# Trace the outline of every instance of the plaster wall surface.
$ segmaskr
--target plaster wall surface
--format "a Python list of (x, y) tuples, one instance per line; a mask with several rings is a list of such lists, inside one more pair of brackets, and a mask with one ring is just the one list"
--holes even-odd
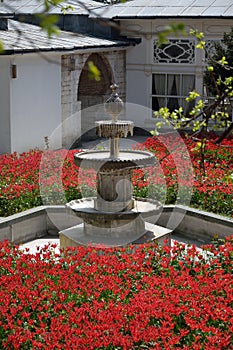
[(46, 55), (42, 57), (37, 54), (28, 54), (26, 55), (15, 56), (14, 61), (17, 67), (17, 77), (10, 80), (11, 102), (11, 111), (10, 115), (11, 129), (11, 152), (15, 151), (22, 152), (36, 147), (44, 149), (45, 145), (44, 139), (47, 135), (50, 139), (50, 148), (59, 148), (61, 145), (61, 136), (59, 132), (52, 139), (51, 135), (61, 122), (61, 77), (60, 56), (56, 55)]
[(11, 146), (10, 123), (10, 57), (2, 56), (0, 59), (0, 78), (1, 76), (0, 83), (0, 154), (7, 153), (11, 153)]

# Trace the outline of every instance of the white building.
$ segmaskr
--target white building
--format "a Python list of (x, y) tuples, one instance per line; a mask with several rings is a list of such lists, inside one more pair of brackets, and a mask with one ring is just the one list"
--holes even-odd
[[(141, 43), (127, 50), (126, 61), (126, 77), (127, 85), (126, 98), (127, 102), (139, 104), (153, 110), (157, 110), (161, 107), (167, 106), (171, 109), (181, 106), (187, 111), (189, 107), (185, 100), (189, 91), (194, 89), (202, 95), (203, 91), (203, 74), (205, 63), (205, 51), (196, 48), (196, 39), (190, 35), (177, 37), (172, 33), (169, 37), (169, 43), (161, 47), (157, 46), (158, 32), (163, 31), (168, 24), (174, 24), (183, 23), (187, 32), (194, 30), (204, 33), (207, 50), (211, 50), (212, 42), (222, 39), (224, 32), (230, 32), (233, 22), (233, 0), (132, 0), (97, 10), (90, 16), (96, 18), (101, 15), (101, 17), (118, 23), (121, 34), (129, 38), (141, 38)], [(137, 125), (151, 130), (154, 125), (153, 113), (149, 113), (146, 117), (138, 116)]]
[[(4, 35), (0, 34), (4, 44), (5, 49), (4, 53), (0, 56), (0, 107), (0, 153), (4, 153), (17, 151), (20, 152), (37, 147), (44, 147), (44, 137), (50, 134), (53, 130), (61, 121), (61, 54), (52, 51), (48, 56), (50, 61), (47, 61), (42, 57), (28, 48), (24, 47), (20, 49), (19, 45), (9, 53), (8, 44), (13, 39), (17, 43), (17, 32), (11, 27), (18, 24), (10, 20), (8, 30)], [(55, 147), (60, 147), (61, 143), (59, 137), (56, 141)]]
[[(5, 49), (0, 56), (0, 137), (0, 153), (21, 152), (34, 148), (45, 148), (45, 138), (53, 135), (49, 141), (51, 148), (68, 147), (78, 140), (82, 133), (88, 129), (87, 116), (80, 113), (81, 106), (86, 107), (103, 102), (105, 97), (109, 92), (109, 87), (116, 77), (120, 80), (123, 96), (125, 92), (125, 50), (130, 45), (129, 41), (106, 39), (88, 35), (62, 31), (59, 35), (48, 39), (47, 34), (37, 26), (20, 22), (5, 18), (0, 18), (0, 37)], [(102, 78), (99, 82), (88, 79), (88, 70), (87, 65), (90, 60), (98, 65)]]
[[(17, 20), (22, 13), (26, 21), (33, 21), (33, 14), (42, 10), (41, 3), (35, 0), (18, 0), (13, 12), (10, 0), (5, 0), (0, 9), (0, 36), (6, 50), (0, 55), (0, 153), (26, 150), (37, 147), (44, 148), (44, 138), (57, 130), (56, 136), (51, 147), (70, 147), (84, 132), (93, 127), (97, 117), (95, 106), (88, 114), (79, 111), (103, 102), (109, 93), (109, 86), (113, 81), (118, 83), (121, 97), (129, 103), (143, 107), (128, 117), (138, 126), (151, 131), (155, 125), (152, 111), (166, 105), (172, 108), (182, 105), (186, 110), (190, 107), (185, 103), (185, 98), (190, 90), (194, 89), (203, 94), (204, 51), (196, 48), (196, 39), (191, 36), (169, 36), (169, 43), (159, 48), (157, 44), (157, 33), (170, 23), (184, 23), (186, 30), (193, 29), (204, 32), (207, 48), (211, 48), (212, 42), (221, 39), (224, 32), (229, 32), (233, 24), (233, 0), (135, 0), (108, 6), (93, 0), (67, 1), (74, 6), (74, 10), (64, 15), (56, 8), (51, 12), (59, 14), (59, 24), (62, 30), (60, 36), (49, 40), (44, 32), (35, 26), (4, 19), (12, 14)], [(98, 82), (88, 79), (88, 61), (93, 61), (100, 71), (102, 79)], [(18, 35), (18, 28), (23, 35)], [(144, 114), (143, 106), (147, 108)]]

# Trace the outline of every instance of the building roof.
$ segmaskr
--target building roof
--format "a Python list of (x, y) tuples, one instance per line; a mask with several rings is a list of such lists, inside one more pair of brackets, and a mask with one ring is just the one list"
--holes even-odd
[(195, 18), (199, 17), (204, 18), (233, 18), (233, 0), (130, 0), (126, 2), (108, 6), (103, 8), (97, 9), (94, 14), (91, 14), (91, 17), (100, 17), (111, 19), (117, 19), (148, 18), (165, 18), (169, 17), (176, 18)]
[[(4, 0), (4, 2), (0, 2), (0, 15), (24, 14), (33, 14), (42, 12), (45, 8), (44, 9), (43, 1), (33, 0)], [(61, 3), (51, 9), (48, 13), (57, 14), (62, 14), (62, 7), (70, 6), (73, 8), (66, 12), (70, 14), (75, 14), (86, 15), (93, 11), (94, 14), (96, 9), (107, 5), (96, 1), (95, 1), (91, 0), (65, 0)]]
[(67, 51), (81, 50), (97, 48), (123, 47), (132, 45), (133, 42), (129, 40), (119, 40), (107, 39), (76, 33), (61, 31), (58, 36), (54, 35), (49, 39), (48, 36), (40, 27), (34, 25), (22, 23), (8, 19), (8, 30), (0, 30), (0, 38), (3, 44), (4, 50), (3, 55), (31, 52)]

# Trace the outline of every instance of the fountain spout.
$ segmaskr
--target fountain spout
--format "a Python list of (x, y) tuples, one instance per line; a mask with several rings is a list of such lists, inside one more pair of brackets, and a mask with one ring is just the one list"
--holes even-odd
[(104, 106), (109, 115), (111, 115), (113, 123), (114, 122), (116, 122), (118, 118), (118, 117), (122, 110), (124, 106), (124, 104), (117, 92), (118, 86), (118, 85), (114, 83), (114, 84), (111, 85), (110, 88), (112, 91), (111, 95), (110, 96), (106, 101)]
[(106, 112), (113, 118), (109, 122), (108, 120), (96, 122), (96, 131), (99, 137), (109, 137), (109, 152), (110, 150), (109, 158), (114, 159), (119, 158), (119, 138), (127, 137), (129, 132), (133, 136), (133, 122), (129, 121), (124, 121), (118, 120), (118, 117), (124, 107), (124, 103), (123, 102), (118, 95), (117, 91), (118, 85), (113, 83), (110, 87), (112, 91), (110, 96), (105, 103), (104, 107)]

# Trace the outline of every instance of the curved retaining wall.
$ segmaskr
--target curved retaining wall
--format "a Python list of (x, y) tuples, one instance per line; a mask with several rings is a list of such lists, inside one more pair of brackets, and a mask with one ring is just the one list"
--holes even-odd
[[(18, 244), (27, 242), (41, 237), (58, 235), (59, 230), (60, 231), (81, 223), (82, 221), (74, 215), (71, 211), (67, 210), (65, 206), (41, 206), (4, 218), (5, 217), (0, 218), (0, 241), (8, 240)], [(169, 228), (168, 222), (171, 212), (175, 212), (175, 216), (180, 222), (172, 234), (177, 235), (184, 237), (188, 240), (196, 240), (205, 243), (210, 242), (217, 234), (220, 239), (233, 234), (233, 219), (183, 206), (164, 206), (162, 214), (156, 224)], [(148, 221), (153, 223), (153, 217)]]

